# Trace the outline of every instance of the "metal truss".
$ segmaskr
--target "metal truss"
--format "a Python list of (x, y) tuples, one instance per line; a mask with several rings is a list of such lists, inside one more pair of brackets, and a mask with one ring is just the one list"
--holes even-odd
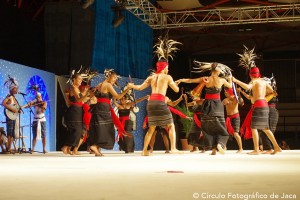
[(292, 4), (269, 6), (257, 6), (247, 7), (231, 8), (221, 9), (199, 10), (189, 11), (167, 12), (163, 13), (156, 8), (147, 0), (129, 0), (127, 9), (147, 24), (153, 29), (176, 28), (184, 27), (207, 26), (229, 25), (244, 24), (253, 24), (262, 23), (300, 21), (300, 4)]
[(152, 28), (159, 27), (162, 22), (161, 23), (161, 18), (162, 14), (156, 7), (147, 0), (127, 0), (127, 4), (126, 9), (132, 13), (134, 15), (147, 24)]

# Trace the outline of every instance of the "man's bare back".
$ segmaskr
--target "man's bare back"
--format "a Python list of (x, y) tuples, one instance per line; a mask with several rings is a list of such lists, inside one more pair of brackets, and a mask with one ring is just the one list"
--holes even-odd
[(261, 99), (265, 99), (267, 89), (269, 90), (273, 90), (271, 86), (268, 85), (266, 81), (260, 78), (256, 79), (254, 79), (251, 81), (253, 86), (252, 87), (253, 101), (255, 102), (257, 100)]
[(166, 74), (155, 74), (151, 76), (149, 76), (147, 81), (149, 81), (152, 90), (152, 94), (156, 93), (157, 94), (161, 94), (165, 96), (167, 91), (169, 85), (175, 92), (176, 92), (178, 88), (175, 84), (172, 77), (170, 75)]

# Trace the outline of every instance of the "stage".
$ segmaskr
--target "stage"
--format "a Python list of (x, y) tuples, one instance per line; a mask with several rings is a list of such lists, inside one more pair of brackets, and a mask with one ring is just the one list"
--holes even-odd
[(299, 187), (300, 173), (300, 150), (290, 150), (274, 155), (247, 155), (245, 150), (242, 154), (237, 154), (233, 151), (227, 151), (225, 155), (211, 156), (208, 151), (204, 154), (198, 152), (192, 153), (186, 151), (182, 154), (166, 154), (162, 151), (158, 151), (147, 157), (142, 157), (139, 151), (132, 154), (126, 154), (122, 152), (110, 151), (103, 151), (104, 157), (96, 157), (86, 151), (77, 156), (64, 155), (60, 152), (51, 152), (45, 155), (40, 153), (30, 154), (4, 154), (0, 155), (1, 182), (0, 187), (1, 199), (52, 200), (60, 199), (115, 200), (123, 199), (134, 200), (157, 200), (220, 199), (300, 199)]

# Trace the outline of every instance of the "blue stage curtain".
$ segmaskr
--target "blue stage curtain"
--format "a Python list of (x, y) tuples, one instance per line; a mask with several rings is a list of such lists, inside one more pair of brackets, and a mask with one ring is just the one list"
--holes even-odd
[(121, 76), (128, 76), (129, 74), (133, 77), (138, 78), (146, 78), (149, 74), (148, 69), (152, 69), (153, 41), (153, 32), (151, 28), (128, 11), (123, 11), (123, 15), (125, 15), (125, 19), (121, 25), (116, 28), (113, 27), (112, 22), (114, 17), (114, 13), (111, 9), (111, 6), (114, 5), (114, 0), (97, 0), (95, 3), (95, 13), (96, 11), (94, 42), (93, 61), (92, 68), (96, 69), (102, 74), (105, 68), (114, 68)]

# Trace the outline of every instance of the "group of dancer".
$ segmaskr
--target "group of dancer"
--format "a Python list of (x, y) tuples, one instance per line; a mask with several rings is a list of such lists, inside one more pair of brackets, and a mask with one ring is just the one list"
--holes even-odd
[[(180, 79), (176, 81), (168, 74), (169, 68), (168, 58), (173, 58), (173, 53), (177, 50), (176, 45), (180, 43), (173, 40), (160, 39), (155, 52), (159, 56), (155, 71), (140, 85), (136, 85), (132, 82), (128, 83), (119, 94), (115, 89), (119, 77), (113, 69), (104, 70), (105, 80), (91, 88), (90, 83), (97, 73), (88, 71), (82, 72), (73, 71), (69, 80), (70, 88), (66, 94), (68, 108), (64, 116), (67, 131), (65, 143), (61, 150), (65, 154), (78, 155), (78, 149), (83, 142), (87, 142), (90, 152), (98, 156), (103, 156), (101, 149), (112, 149), (117, 140), (121, 149), (127, 153), (134, 152), (133, 124), (130, 118), (130, 112), (137, 103), (147, 99), (147, 125), (148, 129), (144, 139), (142, 155), (147, 157), (152, 152), (157, 131), (164, 132), (163, 137), (167, 152), (174, 153), (181, 153), (176, 147), (176, 133), (172, 113), (193, 121), (189, 133), (189, 142), (194, 148), (199, 147), (204, 151), (212, 149), (212, 156), (218, 153), (225, 154), (230, 133), (234, 136), (239, 146), (238, 153), (243, 151), (241, 135), (246, 139), (253, 138), (254, 150), (248, 154), (260, 154), (264, 149), (266, 153), (276, 154), (281, 151), (273, 134), (278, 120), (278, 112), (276, 108), (277, 98), (275, 86), (269, 81), (273, 79), (262, 78), (259, 69), (255, 64), (256, 55), (253, 50), (244, 49), (244, 54), (240, 54), (240, 65), (248, 71), (251, 81), (247, 84), (233, 77), (229, 67), (220, 63), (209, 63), (194, 61), (194, 72), (199, 73), (209, 72), (209, 76), (204, 76), (193, 79)], [(33, 145), (32, 152), (34, 152), (37, 139), (42, 139), (43, 147), (43, 153), (47, 153), (46, 148), (46, 124), (45, 111), (48, 105), (41, 97), (41, 95), (36, 88), (36, 98), (24, 106), (29, 107), (35, 106), (35, 115), (32, 128), (33, 132)], [(2, 129), (0, 140), (2, 151), (12, 152), (12, 144), (18, 136), (19, 131), (18, 119), (11, 119), (6, 112), (7, 139)], [(18, 84), (13, 78), (9, 77), (5, 84), (10, 92), (2, 103), (6, 111), (13, 113), (19, 113), (21, 108), (15, 96), (18, 92)], [(191, 102), (187, 102), (187, 94), (182, 94), (179, 99), (173, 102), (166, 95), (168, 87), (178, 94), (180, 83), (198, 83), (197, 87), (190, 92)], [(237, 97), (239, 92), (252, 101), (252, 106), (240, 129), (239, 104), (243, 104), (242, 98)], [(194, 117), (190, 118), (174, 108), (183, 99), (187, 105), (193, 106)], [(145, 89), (151, 86), (151, 94), (138, 100), (135, 99), (134, 90), (140, 91)], [(225, 97), (221, 102), (221, 92), (224, 87)], [(113, 103), (118, 110), (118, 117), (113, 108)], [(117, 130), (117, 139), (115, 135), (115, 126)], [(224, 111), (224, 105), (226, 109), (226, 115)], [(237, 89), (236, 85), (242, 87)]]
[[(239, 135), (240, 129), (240, 118), (238, 110), (238, 106), (241, 101), (236, 95), (237, 91), (245, 92), (235, 88), (235, 83), (247, 91), (251, 91), (251, 97), (252, 107), (247, 116), (241, 129), (244, 137), (253, 138), (254, 150), (248, 154), (260, 154), (258, 130), (262, 130), (263, 143), (270, 140), (272, 144), (265, 144), (265, 148), (270, 153), (275, 154), (281, 151), (273, 134), (277, 122), (271, 122), (270, 119), (276, 119), (272, 111), (276, 102), (267, 102), (266, 97), (270, 94), (273, 100), (277, 95), (267, 79), (262, 78), (258, 68), (255, 64), (255, 58), (254, 50), (245, 49), (244, 54), (240, 55), (240, 65), (248, 70), (251, 81), (247, 84), (240, 81), (232, 76), (230, 68), (220, 63), (207, 63), (194, 61), (196, 73), (210, 72), (210, 76), (205, 76), (194, 79), (180, 79), (176, 81), (168, 74), (169, 67), (168, 58), (173, 58), (172, 50), (176, 51), (178, 42), (171, 40), (160, 40), (156, 52), (160, 58), (156, 65), (156, 71), (149, 76), (140, 86), (131, 82), (126, 85), (121, 93), (117, 93), (113, 86), (117, 83), (118, 76), (114, 70), (104, 70), (105, 80), (93, 88), (87, 88), (80, 90), (83, 78), (79, 72), (72, 75), (72, 84), (68, 95), (69, 107), (64, 118), (68, 129), (68, 135), (65, 145), (62, 149), (63, 153), (76, 155), (83, 140), (87, 141), (90, 151), (97, 156), (103, 156), (101, 149), (113, 149), (115, 141), (115, 125), (118, 131), (117, 138), (121, 149), (128, 153), (134, 151), (134, 139), (132, 135), (132, 123), (129, 116), (130, 111), (137, 101), (126, 97), (135, 90), (141, 91), (150, 86), (151, 95), (142, 99), (148, 99), (147, 108), (148, 131), (144, 139), (143, 156), (149, 156), (153, 149), (153, 145), (151, 141), (158, 128), (163, 128), (167, 133), (170, 143), (170, 153), (181, 153), (176, 147), (176, 135), (174, 121), (171, 113), (172, 107), (168, 106), (166, 94), (169, 87), (175, 92), (179, 92), (179, 83), (196, 83), (200, 84), (190, 93), (194, 101), (190, 105), (196, 106), (192, 127), (190, 131), (190, 143), (200, 140), (194, 146), (199, 145), (205, 150), (212, 150), (212, 156), (218, 152), (224, 155), (230, 132), (236, 138), (239, 148), (238, 153), (243, 151), (241, 136)], [(222, 101), (220, 94), (224, 86), (226, 98)], [(119, 117), (115, 114), (112, 106), (113, 102), (118, 109)], [(227, 118), (225, 121), (224, 105), (225, 105)], [(206, 97), (201, 96), (203, 89)]]

